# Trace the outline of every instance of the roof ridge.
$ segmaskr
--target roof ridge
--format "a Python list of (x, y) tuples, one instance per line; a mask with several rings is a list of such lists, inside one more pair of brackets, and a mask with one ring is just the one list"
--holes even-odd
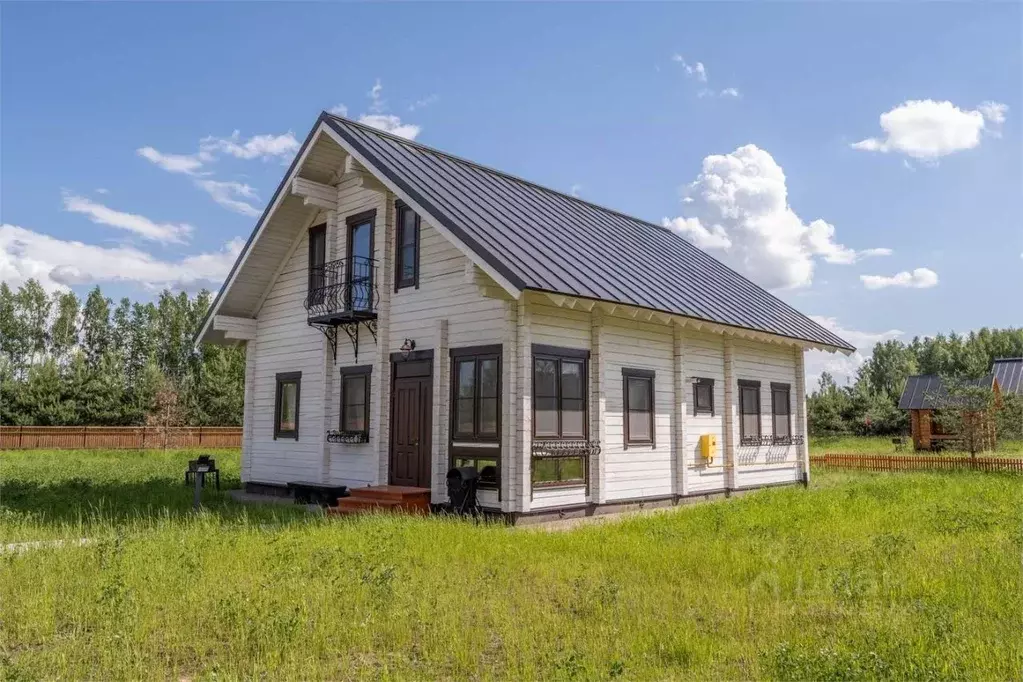
[(1008, 357), (1004, 358), (995, 358), (992, 363), (1007, 362), (1023, 362), (1023, 357)]
[(326, 115), (371, 132), (434, 154), (445, 157), (504, 177), (563, 197), (571, 201), (593, 207), (658, 229), (667, 232), (674, 232), (671, 228), (628, 214), (616, 209), (584, 199), (527, 179), (488, 165), (477, 162), (425, 144), (404, 138), (343, 116), (324, 111)]

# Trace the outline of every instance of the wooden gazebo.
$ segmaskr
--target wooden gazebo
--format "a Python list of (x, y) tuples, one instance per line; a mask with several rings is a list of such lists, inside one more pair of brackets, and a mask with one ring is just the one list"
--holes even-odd
[[(915, 450), (928, 450), (939, 449), (962, 439), (962, 434), (945, 433), (936, 414), (949, 399), (947, 390), (941, 377), (937, 375), (914, 375), (907, 378), (898, 408), (910, 411), (911, 433)], [(994, 416), (985, 411), (965, 415), (966, 419), (979, 420), (981, 437), (979, 451), (994, 450), (997, 439)], [(993, 374), (977, 379), (963, 381), (964, 385), (989, 389), (999, 393), (999, 383)]]

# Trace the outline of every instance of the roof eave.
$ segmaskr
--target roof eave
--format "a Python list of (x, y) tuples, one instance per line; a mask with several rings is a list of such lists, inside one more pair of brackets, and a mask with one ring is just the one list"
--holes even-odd
[(725, 333), (731, 335), (737, 335), (733, 333), (729, 334), (730, 329), (770, 338), (771, 341), (785, 342), (802, 347), (806, 350), (818, 350), (823, 352), (840, 353), (848, 357), (857, 349), (839, 338), (846, 346), (831, 344), (818, 340), (772, 332), (684, 314), (675, 311), (644, 306), (612, 300), (589, 297), (570, 292), (551, 291), (528, 286), (525, 291), (591, 301), (627, 308), (638, 309), (669, 316), (685, 326), (693, 325), (699, 331), (702, 325), (706, 325), (708, 331)]

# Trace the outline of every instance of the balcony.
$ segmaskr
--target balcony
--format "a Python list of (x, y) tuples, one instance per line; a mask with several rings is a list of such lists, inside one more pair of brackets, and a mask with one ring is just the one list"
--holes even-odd
[(308, 290), (304, 303), (309, 325), (335, 327), (376, 320), (379, 294), (375, 280), (375, 260), (363, 257), (353, 257), (347, 260), (338, 260), (326, 263), (322, 266), (310, 268)]

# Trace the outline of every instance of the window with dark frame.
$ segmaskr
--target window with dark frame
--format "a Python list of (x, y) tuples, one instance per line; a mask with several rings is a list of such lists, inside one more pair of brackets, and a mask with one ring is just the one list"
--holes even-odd
[[(546, 440), (585, 441), (588, 434), (588, 371), (589, 351), (538, 345), (533, 345), (533, 440)], [(536, 487), (585, 484), (587, 466), (586, 455), (574, 456), (533, 456), (532, 461), (532, 482)]]
[(370, 310), (373, 306), (372, 284), (373, 276), (374, 235), (376, 210), (371, 210), (347, 217), (346, 222), (348, 235), (346, 257), (346, 308), (356, 311)]
[(299, 427), (300, 398), (301, 372), (288, 372), (276, 374), (276, 385), (274, 411), (274, 439), (285, 438), (292, 438), (298, 441)]
[(502, 345), (494, 345), (451, 349), (451, 459), (453, 466), (473, 466), (480, 473), (480, 488), (495, 489), (499, 487), (501, 411), (501, 363)]
[(693, 384), (693, 394), (694, 416), (707, 415), (714, 416), (714, 380), (709, 378), (696, 378)]
[(411, 208), (399, 201), (396, 205), (397, 226), (395, 244), (395, 290), (412, 287), (419, 287), (420, 237), (420, 218)]
[(760, 382), (739, 380), (738, 385), (739, 392), (740, 424), (740, 443), (744, 445), (753, 443), (754, 439), (759, 442), (761, 433), (760, 396)]
[(312, 305), (322, 303), (324, 299), (326, 253), (326, 224), (320, 224), (309, 229), (308, 234), (308, 299)]
[(353, 435), (361, 435), (360, 442), (368, 442), (369, 438), (370, 399), (372, 366), (367, 364), (362, 366), (344, 367), (340, 369), (341, 380), (339, 422), (339, 427), (342, 432)]
[(782, 443), (790, 443), (792, 435), (791, 420), (791, 395), (790, 384), (771, 383), (772, 405), (772, 432), (775, 442)]
[(655, 438), (654, 385), (655, 375), (654, 371), (623, 368), (624, 446), (655, 445)]

